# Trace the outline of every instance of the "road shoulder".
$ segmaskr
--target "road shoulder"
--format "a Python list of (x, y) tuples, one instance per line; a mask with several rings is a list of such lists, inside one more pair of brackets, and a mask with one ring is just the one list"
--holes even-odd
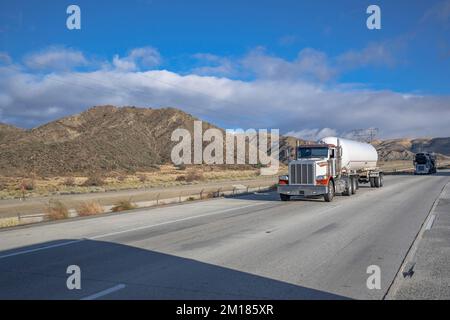
[(429, 216), (425, 222), (422, 230), (423, 232), (414, 254), (407, 258), (398, 277), (398, 280), (386, 299), (406, 300), (419, 299), (450, 299), (450, 195), (450, 183), (447, 183), (437, 200)]

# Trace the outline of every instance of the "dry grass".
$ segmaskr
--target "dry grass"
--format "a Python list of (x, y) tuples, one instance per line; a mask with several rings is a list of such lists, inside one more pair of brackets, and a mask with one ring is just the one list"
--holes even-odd
[(63, 185), (68, 187), (72, 187), (76, 186), (76, 181), (74, 177), (68, 177), (64, 180)]
[(0, 190), (2, 190), (7, 189), (8, 185), (6, 181), (2, 179), (0, 179)]
[(16, 226), (20, 224), (19, 219), (14, 217), (12, 218), (8, 218), (0, 219), (0, 228), (3, 228)]
[(48, 204), (45, 209), (45, 212), (50, 220), (56, 220), (65, 219), (69, 217), (69, 212), (67, 207), (61, 202), (57, 200), (50, 200)]
[(121, 200), (115, 204), (111, 210), (114, 212), (118, 212), (135, 209), (137, 206), (130, 201), (132, 200)]
[(122, 182), (126, 181), (127, 177), (128, 176), (123, 175), (119, 175), (117, 178), (117, 181)]
[(77, 210), (78, 216), (89, 216), (104, 213), (104, 209), (98, 202), (92, 201), (90, 202), (85, 202), (81, 204)]
[(142, 183), (148, 182), (147, 181), (147, 176), (143, 174), (139, 174), (141, 175), (138, 175), (138, 180)]
[(185, 178), (186, 182), (202, 181), (204, 180), (204, 176), (202, 171), (194, 170), (188, 173)]
[[(116, 178), (123, 173), (111, 173), (109, 177), (92, 175), (93, 176), (73, 176), (71, 180), (68, 176), (57, 177), (36, 177), (33, 179), (34, 183), (34, 190), (26, 192), (26, 197), (49, 196), (54, 196), (62, 194), (75, 194), (133, 189), (155, 187), (165, 187), (181, 185), (188, 183), (196, 183), (206, 181), (217, 181), (236, 180), (253, 179), (258, 177), (259, 170), (254, 168), (248, 169), (247, 167), (239, 169), (237, 167), (233, 169), (222, 166), (200, 166), (194, 165), (185, 167), (183, 171), (172, 165), (161, 165), (158, 170), (146, 171), (128, 175), (124, 181), (120, 181)], [(5, 199), (22, 198), (22, 193), (20, 186), (23, 178), (17, 177), (0, 177), (4, 182), (4, 188), (0, 189), (0, 199)]]
[(24, 179), (21, 184), (21, 189), (23, 189), (27, 191), (31, 191), (35, 189), (35, 183), (34, 179)]
[(98, 175), (91, 175), (84, 181), (82, 185), (86, 187), (99, 186), (101, 186), (105, 184), (105, 180), (101, 177)]

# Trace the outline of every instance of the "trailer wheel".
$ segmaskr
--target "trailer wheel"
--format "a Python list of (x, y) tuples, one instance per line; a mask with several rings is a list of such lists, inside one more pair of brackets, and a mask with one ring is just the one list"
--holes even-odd
[(370, 186), (371, 188), (375, 187), (375, 178), (374, 177), (370, 177), (369, 182), (370, 182)]
[(380, 174), (379, 179), (380, 183), (380, 187), (383, 187), (384, 183), (383, 185), (383, 175)]
[(280, 192), (280, 197), (281, 201), (290, 201), (290, 195), (282, 194)]
[(381, 186), (380, 180), (381, 180), (380, 176), (376, 177), (374, 179), (374, 185), (377, 189), (378, 188)]
[(333, 199), (335, 194), (335, 190), (333, 181), (330, 180), (328, 184), (328, 191), (324, 196), (324, 200), (327, 202), (331, 202)]

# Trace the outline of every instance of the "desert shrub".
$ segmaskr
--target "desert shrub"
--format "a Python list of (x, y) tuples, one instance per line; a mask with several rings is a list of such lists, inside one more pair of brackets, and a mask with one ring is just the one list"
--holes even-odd
[(8, 189), (7, 188), (8, 185), (7, 185), (6, 181), (0, 179), (0, 190)]
[(27, 191), (31, 191), (35, 189), (35, 181), (32, 179), (26, 179), (22, 181), (21, 185), (21, 189), (23, 189)]
[(105, 182), (103, 178), (101, 176), (97, 175), (92, 175), (87, 178), (87, 179), (82, 185), (87, 187), (92, 186), (101, 186), (105, 184)]
[(190, 171), (186, 176), (185, 178), (186, 182), (200, 181), (204, 180), (203, 172), (199, 171)]
[(118, 181), (121, 182), (125, 181), (127, 177), (124, 175), (119, 175), (117, 178)]
[(76, 185), (76, 182), (74, 177), (68, 177), (63, 181), (63, 185), (65, 186), (72, 187)]
[(176, 165), (177, 170), (181, 170), (182, 171), (186, 170), (186, 166), (183, 162), (182, 164)]
[(138, 180), (142, 183), (145, 183), (147, 180), (147, 176), (143, 174), (142, 174), (138, 176)]
[(191, 196), (189, 197), (188, 197), (187, 201), (194, 201), (195, 199), (195, 197)]
[(81, 216), (87, 216), (99, 214), (103, 213), (104, 211), (103, 207), (97, 202), (94, 201), (90, 202), (83, 202), (77, 210), (78, 215)]
[(129, 200), (121, 200), (115, 204), (111, 210), (114, 212), (118, 212), (123, 211), (134, 209), (136, 208), (136, 205), (134, 204)]
[(183, 175), (179, 175), (181, 176), (177, 176), (175, 180), (176, 181), (186, 181), (186, 177)]
[(69, 217), (69, 212), (66, 206), (61, 202), (57, 200), (50, 200), (47, 206), (45, 211), (47, 214), (49, 219), (52, 220), (57, 220), (64, 219)]
[(158, 165), (153, 164), (151, 165), (150, 166), (151, 171), (160, 171), (160, 166)]

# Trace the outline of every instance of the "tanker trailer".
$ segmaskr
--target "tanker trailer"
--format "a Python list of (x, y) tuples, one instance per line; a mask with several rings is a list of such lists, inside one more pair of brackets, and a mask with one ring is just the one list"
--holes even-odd
[(377, 152), (373, 146), (369, 144), (342, 138), (332, 137), (328, 137), (320, 140), (317, 144), (298, 146), (296, 152), (296, 159), (288, 163), (288, 175), (280, 176), (277, 190), (282, 201), (289, 201), (292, 196), (309, 197), (314, 197), (323, 196), (325, 201), (330, 202), (336, 194), (341, 194), (346, 196), (350, 196), (358, 190), (360, 183), (368, 183), (372, 187), (378, 188), (383, 186), (383, 174), (377, 167), (378, 156)]

